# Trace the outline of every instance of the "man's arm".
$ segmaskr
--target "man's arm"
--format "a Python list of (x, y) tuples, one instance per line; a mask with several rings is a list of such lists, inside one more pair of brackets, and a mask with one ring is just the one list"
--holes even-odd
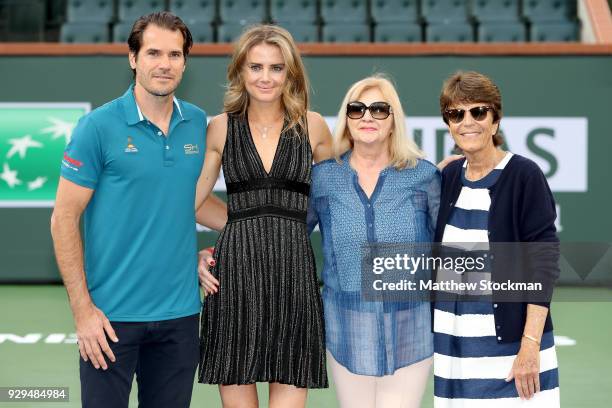
[(64, 178), (60, 177), (54, 210), (51, 219), (51, 231), (53, 239), (56, 258), (68, 295), (75, 322), (80, 354), (86, 362), (89, 358), (96, 368), (107, 369), (107, 364), (103, 356), (102, 351), (114, 362), (115, 358), (106, 340), (105, 331), (114, 342), (118, 341), (114, 331), (105, 315), (94, 305), (88, 290), (84, 271), (83, 248), (79, 225), (80, 217), (92, 196), (93, 190), (78, 185)]

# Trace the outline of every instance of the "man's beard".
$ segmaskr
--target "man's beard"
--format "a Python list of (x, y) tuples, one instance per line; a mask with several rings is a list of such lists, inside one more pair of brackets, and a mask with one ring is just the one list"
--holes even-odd
[(176, 83), (176, 86), (169, 88), (159, 90), (152, 87), (150, 88), (145, 88), (146, 91), (152, 95), (158, 97), (166, 97), (174, 93), (178, 86), (179, 83)]
[(160, 97), (166, 97), (172, 94), (176, 89), (177, 88), (170, 89), (172, 90), (162, 92), (162, 91), (149, 90), (149, 93), (155, 96)]

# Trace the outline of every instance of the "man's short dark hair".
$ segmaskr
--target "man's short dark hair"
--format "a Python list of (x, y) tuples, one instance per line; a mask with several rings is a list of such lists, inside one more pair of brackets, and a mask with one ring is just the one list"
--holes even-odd
[[(151, 24), (172, 31), (180, 31), (183, 37), (183, 53), (185, 60), (193, 44), (192, 36), (188, 28), (178, 16), (166, 11), (156, 12), (145, 15), (137, 19), (133, 26), (127, 41), (130, 53), (132, 53), (137, 56), (142, 45), (142, 39), (145, 29)], [(135, 76), (135, 70), (133, 69), (134, 74)]]

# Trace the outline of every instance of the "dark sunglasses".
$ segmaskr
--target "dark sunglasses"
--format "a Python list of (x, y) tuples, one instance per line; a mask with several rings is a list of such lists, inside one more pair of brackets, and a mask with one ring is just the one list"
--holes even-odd
[(361, 102), (355, 101), (347, 104), (346, 112), (347, 116), (351, 119), (360, 119), (364, 117), (366, 111), (369, 110), (372, 118), (379, 120), (383, 120), (389, 117), (392, 113), (391, 107), (388, 103), (384, 102), (374, 102), (367, 106)]
[[(444, 111), (443, 116), (446, 120), (456, 124), (461, 122), (464, 120), (466, 111), (463, 109), (448, 109)], [(468, 110), (473, 119), (477, 121), (482, 121), (486, 119), (488, 111), (494, 111), (493, 107), (485, 106), (478, 106), (472, 108)]]

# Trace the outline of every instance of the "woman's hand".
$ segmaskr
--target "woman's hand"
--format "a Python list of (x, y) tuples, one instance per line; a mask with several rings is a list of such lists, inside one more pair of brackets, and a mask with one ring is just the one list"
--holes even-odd
[(206, 295), (211, 295), (218, 292), (219, 281), (215, 278), (209, 270), (209, 267), (214, 267), (215, 263), (212, 252), (210, 249), (207, 248), (200, 251), (199, 253), (198, 272), (200, 285), (204, 288)]
[(454, 161), (465, 157), (462, 155), (453, 154), (444, 158), (442, 161), (437, 164), (439, 171), (441, 171), (449, 164)]
[(517, 356), (514, 361), (513, 366), (506, 381), (509, 382), (514, 378), (516, 388), (521, 399), (530, 399), (536, 393), (540, 391), (539, 373), (540, 367), (540, 346), (534, 341), (523, 337), (520, 349)]

